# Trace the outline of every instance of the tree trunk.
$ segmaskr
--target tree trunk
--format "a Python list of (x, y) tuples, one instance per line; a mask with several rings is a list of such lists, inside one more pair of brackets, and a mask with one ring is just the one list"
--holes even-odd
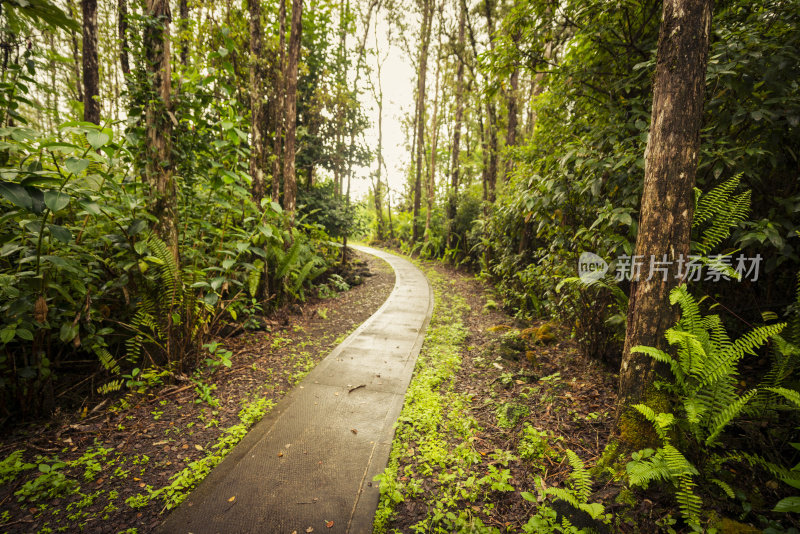
[(271, 195), (272, 201), (278, 203), (280, 199), (281, 182), (283, 182), (282, 169), (283, 124), (285, 55), (286, 9), (286, 0), (279, 0), (279, 54), (277, 70), (274, 75), (275, 79), (275, 108), (273, 129), (274, 133), (273, 144), (273, 158)]
[(496, 186), (498, 166), (498, 158), (497, 119), (496, 104), (489, 98), (486, 105), (488, 117), (488, 125), (486, 134), (488, 138), (488, 168), (486, 174), (487, 199), (491, 205), (496, 201)]
[[(630, 353), (632, 348), (641, 345), (665, 348), (663, 333), (677, 320), (677, 311), (669, 305), (669, 292), (679, 283), (676, 259), (688, 256), (693, 210), (695, 177), (699, 151), (699, 135), (702, 118), (704, 90), (712, 12), (712, 0), (669, 0), (664, 2), (658, 46), (650, 132), (645, 157), (645, 177), (635, 254), (643, 259), (641, 276), (632, 283), (625, 342), (620, 373), (618, 420), (624, 442), (630, 443), (637, 438), (631, 405), (652, 399), (656, 394), (652, 385), (657, 371), (653, 359), (646, 355)], [(670, 262), (667, 274), (649, 273), (651, 258), (660, 262), (665, 259)]]
[(145, 168), (145, 176), (150, 188), (148, 211), (157, 219), (155, 231), (171, 251), (177, 263), (179, 258), (178, 245), (176, 193), (171, 152), (171, 135), (174, 118), (171, 112), (171, 73), (169, 27), (171, 19), (169, 0), (146, 0), (147, 15), (152, 19), (146, 26), (144, 32), (144, 45), (147, 68), (152, 82), (151, 95), (148, 99), (145, 113), (147, 138), (146, 143), (147, 160)]
[(455, 246), (455, 236), (452, 228), (456, 217), (460, 167), (459, 157), (460, 151), (461, 133), (463, 118), (464, 62), (461, 58), (465, 48), (466, 9), (462, 1), (459, 16), (457, 71), (456, 76), (456, 98), (455, 121), (453, 131), (451, 173), (451, 180), (447, 211), (448, 225), (448, 246), (452, 248)]
[(377, 34), (376, 36), (376, 58), (377, 89), (375, 96), (378, 108), (378, 132), (377, 155), (376, 182), (374, 190), (374, 199), (377, 218), (377, 237), (381, 242), (384, 238), (384, 222), (382, 208), (382, 198), (383, 194), (382, 183), (382, 172), (384, 163), (382, 146), (383, 142), (383, 134), (382, 121), (383, 111), (382, 68), (383, 64), (377, 49)]
[(179, 44), (180, 42), (180, 64), (184, 67), (188, 65), (189, 37), (188, 33), (189, 31), (189, 9), (188, 0), (180, 0), (179, 3), (180, 31)]
[[(70, 32), (73, 60), (73, 69), (76, 83), (75, 84), (77, 96), (77, 100), (83, 102), (84, 100), (83, 89), (83, 85), (81, 73), (81, 64), (82, 64), (80, 48), (76, 32), (70, 28)], [(73, 20), (77, 19), (77, 11), (72, 0), (67, 0), (67, 3), (71, 17)]]
[(418, 222), (421, 200), (421, 183), (424, 149), (424, 135), (425, 115), (424, 110), (425, 92), (428, 52), (432, 23), (433, 9), (432, 0), (423, 0), (423, 13), (422, 38), (420, 42), (418, 69), (417, 102), (417, 125), (416, 140), (417, 148), (414, 191), (413, 218), (412, 223), (412, 242), (416, 243), (419, 238), (419, 226)]
[(99, 80), (97, 38), (97, 0), (81, 0), (83, 21), (82, 19), (82, 35), (83, 39), (82, 58), (83, 87), (84, 121), (100, 124)]
[(128, 17), (127, 0), (118, 0), (118, 29), (120, 53), (120, 63), (123, 75), (128, 76), (130, 72), (129, 55), (128, 57), (129, 48), (127, 35), (128, 25)]
[(250, 20), (250, 63), (249, 67), (251, 111), (250, 154), (249, 170), (252, 181), (251, 191), (254, 200), (259, 209), (266, 192), (266, 188), (264, 172), (264, 146), (262, 130), (265, 112), (265, 106), (262, 92), (263, 74), (261, 15), (260, 0), (248, 0), (248, 5)]
[(440, 10), (440, 17), (439, 28), (437, 33), (438, 37), (435, 83), (434, 102), (434, 106), (431, 127), (431, 151), (428, 177), (426, 223), (423, 236), (426, 241), (430, 239), (430, 225), (435, 197), (435, 183), (436, 161), (438, 141), (438, 126), (439, 89), (441, 58), (441, 47), (442, 15)]
[(286, 83), (285, 121), (286, 133), (284, 161), (284, 209), (288, 212), (291, 223), (293, 224), (296, 199), (295, 152), (296, 118), (296, 100), (298, 69), (298, 65), (300, 50), (302, 24), (302, 0), (292, 0), (292, 13), (288, 55), (285, 79)]
[[(494, 203), (496, 196), (496, 185), (498, 165), (498, 156), (497, 152), (498, 148), (497, 135), (497, 116), (496, 105), (491, 96), (487, 96), (486, 105), (488, 120), (488, 126), (486, 134), (488, 138), (488, 168), (486, 174), (486, 197), (490, 205)], [(492, 0), (485, 0), (484, 5), (490, 49), (493, 53), (495, 49), (494, 36), (495, 30), (493, 13), (494, 5)]]
[(517, 103), (519, 83), (519, 69), (515, 68), (510, 79), (510, 86), (507, 96), (507, 111), (508, 111), (505, 160), (504, 165), (504, 178), (507, 182), (514, 169), (513, 160), (510, 153), (508, 151), (516, 145), (516, 141), (518, 124), (518, 114)]

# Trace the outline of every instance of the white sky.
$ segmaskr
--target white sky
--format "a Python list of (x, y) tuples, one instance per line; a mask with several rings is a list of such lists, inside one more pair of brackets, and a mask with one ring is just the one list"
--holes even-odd
[[(416, 75), (408, 59), (402, 51), (398, 43), (390, 44), (387, 40), (389, 26), (382, 13), (378, 13), (377, 25), (378, 47), (382, 58), (388, 53), (382, 68), (382, 84), (384, 97), (383, 114), (383, 152), (387, 170), (383, 174), (384, 184), (388, 180), (392, 193), (393, 203), (398, 197), (398, 193), (402, 190), (404, 182), (403, 168), (407, 165), (409, 156), (403, 146), (405, 141), (401, 125), (404, 114), (413, 112)], [(378, 140), (378, 112), (377, 103), (368, 88), (366, 81), (360, 83), (366, 88), (361, 97), (372, 126), (365, 132), (366, 143), (372, 151), (376, 151)], [(356, 178), (351, 185), (351, 193), (354, 200), (364, 197), (371, 188), (370, 173), (375, 170), (377, 163), (373, 162), (369, 168), (356, 168), (355, 173)], [(371, 52), (366, 59), (372, 70), (371, 76), (376, 76), (376, 56)], [(375, 49), (375, 33), (373, 28), (367, 41), (367, 47)]]

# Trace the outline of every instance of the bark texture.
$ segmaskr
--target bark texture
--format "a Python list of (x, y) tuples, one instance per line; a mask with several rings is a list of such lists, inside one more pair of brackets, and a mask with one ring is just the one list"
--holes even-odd
[(260, 0), (248, 0), (248, 5), (250, 21), (250, 60), (249, 73), (251, 108), (250, 156), (249, 171), (252, 180), (251, 193), (256, 204), (259, 208), (266, 193), (266, 184), (264, 172), (264, 143), (262, 129), (266, 110), (262, 92), (263, 74), (263, 55)]
[(289, 212), (290, 218), (293, 222), (296, 202), (296, 192), (297, 188), (295, 170), (296, 103), (298, 68), (302, 26), (302, 0), (293, 0), (292, 6), (291, 31), (290, 35), (285, 78), (286, 82), (285, 123), (286, 132), (284, 166), (283, 172), (284, 176), (284, 209)]
[(465, 46), (466, 7), (462, 1), (459, 16), (457, 51), (456, 89), (455, 115), (454, 120), (452, 146), (451, 177), (447, 208), (448, 228), (448, 244), (451, 248), (455, 246), (455, 236), (453, 228), (456, 215), (460, 174), (460, 163), (459, 159), (464, 106), (464, 61), (463, 57)]
[(181, 32), (179, 40), (180, 44), (180, 64), (186, 67), (188, 63), (189, 41), (189, 37), (188, 33), (189, 29), (189, 9), (188, 0), (180, 0), (179, 3), (180, 31)]
[(100, 124), (99, 80), (97, 38), (97, 0), (82, 0), (81, 4), (82, 8), (83, 22), (82, 26), (83, 44), (82, 56), (84, 109), (84, 121)]
[[(650, 134), (645, 156), (645, 175), (636, 252), (643, 260), (641, 275), (632, 285), (624, 350), (620, 373), (620, 419), (623, 440), (627, 439), (625, 426), (628, 408), (633, 404), (647, 400), (651, 393), (656, 369), (653, 358), (640, 354), (632, 354), (630, 349), (638, 345), (664, 347), (663, 333), (676, 321), (678, 311), (669, 306), (668, 293), (678, 284), (676, 258), (688, 255), (693, 211), (693, 191), (698, 160), (705, 80), (712, 13), (712, 0), (666, 0), (663, 5), (663, 15), (658, 44)], [(648, 280), (651, 256), (661, 262), (665, 256), (672, 263), (666, 276), (658, 272)]]
[(274, 136), (273, 140), (271, 200), (278, 203), (280, 198), (281, 185), (283, 181), (282, 168), (283, 126), (284, 90), (285, 52), (286, 0), (279, 0), (279, 48), (277, 68), (274, 74), (275, 81), (273, 127)]
[(416, 106), (417, 110), (416, 117), (416, 158), (414, 190), (412, 232), (412, 241), (417, 242), (419, 238), (419, 226), (418, 222), (421, 200), (421, 185), (424, 150), (424, 136), (425, 116), (424, 109), (426, 86), (426, 79), (428, 55), (432, 22), (433, 10), (432, 0), (424, 0), (423, 5), (423, 21), (419, 51), (417, 95)]
[(120, 52), (120, 63), (123, 75), (127, 75), (130, 74), (129, 54), (128, 36), (128, 13), (127, 0), (118, 0), (118, 32)]
[(151, 20), (147, 23), (144, 33), (144, 46), (152, 94), (148, 101), (146, 109), (146, 155), (145, 176), (150, 189), (150, 195), (148, 209), (157, 219), (155, 231), (172, 252), (177, 263), (178, 257), (178, 244), (176, 194), (171, 151), (171, 136), (174, 118), (171, 112), (171, 72), (169, 31), (171, 16), (168, 0), (147, 0), (146, 9)]

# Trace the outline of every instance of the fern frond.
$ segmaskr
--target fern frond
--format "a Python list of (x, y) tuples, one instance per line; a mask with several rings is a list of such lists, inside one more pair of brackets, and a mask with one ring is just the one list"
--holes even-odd
[(630, 351), (633, 353), (640, 353), (645, 354), (651, 357), (655, 360), (662, 363), (668, 364), (674, 376), (681, 381), (684, 379), (684, 373), (680, 366), (671, 355), (659, 349), (653, 347), (643, 346), (634, 346)]
[(677, 485), (676, 498), (683, 517), (690, 525), (699, 525), (699, 518), (702, 505), (702, 500), (695, 492), (696, 485), (690, 475), (680, 475), (677, 480)]
[(285, 276), (294, 265), (300, 252), (300, 242), (297, 238), (277, 266), (276, 278), (281, 279)]
[(586, 503), (591, 493), (591, 477), (583, 462), (574, 451), (567, 449), (566, 454), (569, 463), (573, 470), (570, 476), (574, 489), (577, 494), (578, 498), (582, 503)]
[(102, 347), (94, 347), (93, 351), (98, 358), (101, 364), (105, 370), (111, 374), (118, 374), (120, 370), (119, 364), (115, 359), (108, 351), (108, 350)]
[(580, 509), (581, 504), (573, 492), (564, 488), (549, 487), (544, 490), (545, 494), (550, 495), (557, 499), (562, 500), (566, 502), (576, 509)]
[(795, 405), (800, 410), (800, 392), (790, 389), (782, 387), (769, 387), (765, 389), (779, 395), (783, 397)]
[(674, 288), (670, 293), (670, 303), (673, 305), (678, 304), (682, 310), (681, 317), (679, 324), (684, 330), (696, 334), (700, 331), (698, 327), (701, 320), (701, 314), (698, 302), (689, 293), (686, 285), (682, 284)]
[(715, 484), (722, 489), (725, 494), (731, 499), (735, 499), (735, 494), (733, 490), (730, 485), (723, 481), (719, 479), (715, 478), (711, 478), (710, 481)]
[(731, 228), (735, 227), (747, 217), (750, 209), (750, 191), (746, 191), (738, 195), (733, 194), (740, 182), (740, 177), (737, 175), (717, 186), (707, 193), (701, 194), (697, 197), (695, 213), (693, 219), (693, 228), (698, 228), (708, 222), (712, 223), (702, 232), (698, 242), (694, 243), (696, 249), (701, 255), (706, 255), (729, 236)]
[(653, 426), (660, 439), (667, 444), (669, 441), (666, 431), (671, 427), (674, 422), (674, 415), (670, 413), (662, 413), (656, 414), (653, 409), (646, 405), (640, 404), (631, 406), (646, 418)]
[(705, 441), (705, 445), (713, 445), (717, 437), (731, 421), (735, 417), (739, 414), (750, 399), (756, 394), (757, 390), (754, 389), (749, 391), (724, 408), (717, 416), (713, 418), (709, 427), (711, 432)]
[(122, 388), (123, 380), (117, 379), (118, 380), (113, 380), (97, 388), (98, 394), (105, 395), (114, 392), (118, 391)]
[(307, 262), (299, 272), (297, 276), (291, 289), (291, 293), (296, 296), (298, 291), (302, 286), (306, 279), (306, 278), (314, 267), (314, 260)]
[(631, 485), (645, 487), (652, 481), (669, 481), (672, 477), (670, 470), (663, 456), (658, 454), (653, 457), (646, 460), (642, 460), (629, 462), (626, 466), (626, 471)]
[(730, 462), (745, 463), (752, 467), (759, 467), (771, 474), (774, 478), (786, 481), (789, 480), (800, 482), (800, 471), (791, 470), (766, 460), (759, 455), (751, 454), (741, 451), (735, 452), (719, 456), (720, 463)]
[(673, 477), (680, 476), (695, 476), (699, 474), (697, 470), (685, 457), (679, 450), (670, 444), (666, 444), (657, 452), (662, 454), (669, 470)]

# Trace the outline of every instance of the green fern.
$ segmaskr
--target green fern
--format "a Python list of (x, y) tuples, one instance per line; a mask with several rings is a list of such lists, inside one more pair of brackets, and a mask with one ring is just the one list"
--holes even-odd
[[(567, 449), (566, 454), (568, 462), (572, 468), (572, 472), (569, 476), (570, 488), (561, 488), (549, 487), (544, 489), (544, 495), (548, 495), (565, 502), (574, 508), (587, 513), (594, 519), (608, 524), (610, 516), (605, 513), (605, 509), (601, 503), (588, 503), (592, 485), (591, 476), (584, 463), (574, 451)], [(570, 524), (567, 518), (562, 518), (562, 527), (568, 532)]]
[[(782, 324), (762, 326), (753, 329), (732, 342), (717, 315), (702, 316), (698, 302), (688, 292), (685, 286), (679, 286), (671, 291), (670, 302), (680, 306), (682, 313), (677, 325), (665, 332), (665, 338), (673, 348), (675, 355), (650, 347), (633, 347), (632, 352), (647, 354), (655, 360), (668, 365), (673, 379), (662, 385), (677, 400), (675, 413), (657, 413), (646, 405), (633, 406), (654, 428), (662, 444), (655, 452), (640, 451), (626, 467), (631, 485), (646, 486), (653, 481), (670, 482), (673, 486), (681, 514), (690, 525), (698, 526), (702, 502), (696, 491), (697, 479), (701, 474), (679, 449), (674, 446), (671, 436), (676, 435), (675, 442), (694, 448), (701, 454), (714, 457), (713, 447), (720, 445), (719, 438), (726, 428), (743, 412), (759, 390), (753, 389), (738, 395), (738, 362), (746, 354), (753, 354), (771, 338), (775, 338), (786, 325)], [(795, 398), (800, 404), (800, 394), (786, 389), (771, 388), (772, 392), (794, 402)], [(729, 496), (733, 494), (731, 488), (718, 479), (710, 479)], [(760, 462), (764, 460), (747, 457), (747, 461)], [(723, 189), (720, 199), (728, 194)]]
[(740, 175), (737, 175), (719, 185), (704, 195), (699, 189), (695, 189), (696, 208), (693, 219), (693, 228), (700, 228), (705, 226), (700, 235), (699, 241), (693, 243), (696, 250), (702, 255), (706, 255), (728, 237), (731, 229), (737, 226), (747, 217), (750, 207), (750, 190), (737, 195), (733, 194), (740, 184)]

